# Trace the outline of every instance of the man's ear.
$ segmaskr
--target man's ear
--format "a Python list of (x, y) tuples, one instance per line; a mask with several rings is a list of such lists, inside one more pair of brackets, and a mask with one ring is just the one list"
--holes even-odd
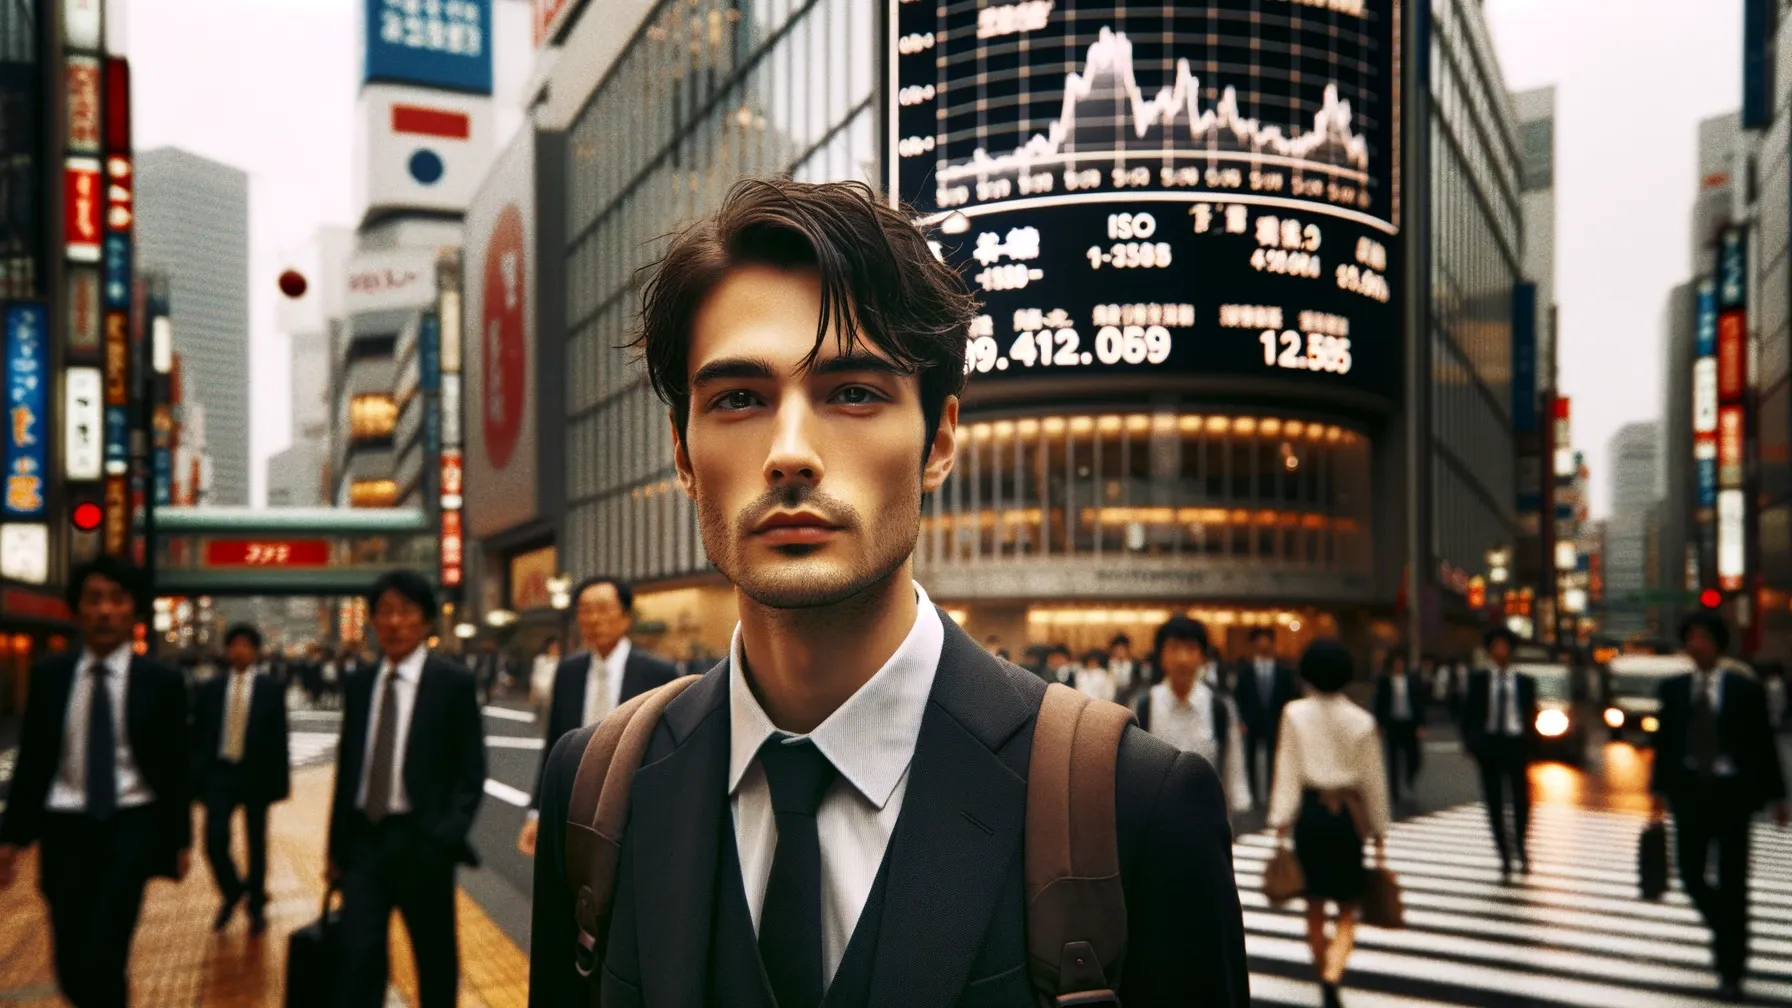
[(694, 479), (687, 449), (677, 423), (676, 406), (667, 411), (667, 421), (671, 429), (674, 452), (674, 463), (680, 488), (689, 499), (695, 500)]
[(943, 404), (937, 430), (925, 461), (922, 476), (922, 493), (930, 493), (938, 489), (951, 473), (956, 458), (959, 406), (959, 399), (955, 396), (948, 396)]

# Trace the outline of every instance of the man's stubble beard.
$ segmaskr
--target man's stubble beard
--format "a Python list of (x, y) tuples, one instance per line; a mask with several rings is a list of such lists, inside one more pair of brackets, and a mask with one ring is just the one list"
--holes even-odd
[[(694, 485), (701, 537), (706, 551), (723, 575), (750, 600), (770, 609), (807, 609), (841, 605), (889, 579), (911, 556), (919, 536), (919, 507), (894, 503), (875, 517), (875, 533), (868, 533), (865, 519), (845, 503), (800, 484), (768, 491), (737, 515), (727, 514)], [(762, 563), (750, 563), (745, 556), (752, 529), (770, 510), (811, 507), (841, 526), (841, 536), (856, 547), (855, 554), (840, 561), (841, 543), (812, 549), (808, 555), (791, 555), (773, 549), (775, 559)], [(815, 555), (833, 549), (835, 556), (821, 561)]]

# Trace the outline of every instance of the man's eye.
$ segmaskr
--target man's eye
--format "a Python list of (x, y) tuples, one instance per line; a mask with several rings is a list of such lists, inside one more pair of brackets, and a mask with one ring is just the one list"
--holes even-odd
[(838, 391), (834, 396), (844, 405), (866, 405), (876, 402), (881, 398), (876, 391), (864, 386), (848, 386)]
[(751, 393), (744, 390), (732, 390), (721, 395), (714, 402), (715, 407), (724, 410), (739, 410), (749, 408), (755, 404), (755, 398)]

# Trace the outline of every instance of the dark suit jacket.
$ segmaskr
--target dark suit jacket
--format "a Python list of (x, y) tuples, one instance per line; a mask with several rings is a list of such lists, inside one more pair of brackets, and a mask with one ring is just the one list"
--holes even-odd
[[(586, 686), (594, 655), (588, 652), (565, 657), (556, 668), (545, 734), (544, 754), (530, 808), (539, 808), (541, 780), (547, 762), (546, 755), (563, 736), (584, 726)], [(676, 666), (631, 644), (625, 664), (618, 705), (678, 677)]]
[[(1429, 691), (1422, 677), (1415, 672), (1403, 673), (1407, 683), (1407, 699), (1412, 723), (1422, 725), (1425, 721)], [(1372, 703), (1373, 713), (1378, 724), (1385, 725), (1393, 722), (1393, 706), (1394, 696), (1391, 676), (1377, 676)]]
[[(280, 802), (290, 796), (290, 764), (285, 693), (279, 680), (271, 675), (253, 675), (243, 757), (240, 766), (246, 777), (246, 800), (263, 803)], [(202, 800), (206, 797), (213, 773), (224, 764), (218, 755), (224, 730), (230, 671), (205, 682), (198, 687), (193, 731), (194, 749), (194, 794)]]
[[(1787, 793), (1773, 732), (1767, 717), (1765, 690), (1760, 683), (1746, 675), (1722, 671), (1717, 730), (1736, 766), (1738, 780), (1750, 811), (1786, 798)], [(1693, 675), (1684, 674), (1666, 680), (1658, 687), (1661, 704), (1651, 780), (1651, 792), (1672, 796), (1700, 786), (1698, 775), (1684, 765), (1691, 728)]]
[[(478, 858), (467, 837), (484, 790), (486, 766), (482, 716), (472, 673), (463, 666), (436, 654), (428, 655), (419, 680), (403, 762), (403, 778), (412, 813), (420, 830), (460, 863), (478, 865)], [(368, 821), (356, 803), (363, 772), (373, 692), (381, 667), (375, 663), (356, 672), (346, 683), (329, 838), (329, 859), (344, 869), (352, 860)]]
[[(126, 692), (126, 731), (135, 764), (155, 798), (150, 807), (156, 822), (150, 863), (152, 874), (174, 878), (177, 854), (191, 846), (191, 794), (187, 688), (182, 672), (147, 657), (132, 657)], [(24, 846), (40, 839), (49, 791), (60, 768), (71, 689), (80, 652), (48, 657), (33, 666), (17, 761), (0, 833), (0, 842)]]
[(1276, 663), (1273, 688), (1269, 696), (1263, 696), (1257, 676), (1255, 658), (1249, 658), (1236, 663), (1234, 692), (1240, 720), (1246, 730), (1264, 737), (1274, 737), (1278, 731), (1283, 708), (1301, 696), (1301, 689), (1294, 670), (1278, 659)]
[[(1464, 747), (1473, 755), (1480, 756), (1489, 737), (1486, 727), (1489, 714), (1489, 689), (1492, 673), (1484, 668), (1471, 671), (1461, 710), (1461, 730)], [(1526, 673), (1514, 673), (1518, 696), (1517, 705), (1527, 757), (1540, 740), (1536, 730), (1536, 720), (1539, 710), (1536, 681)]]
[[(909, 772), (906, 794), (882, 869), (888, 876), (867, 1008), (931, 1008), (1029, 1005), (1023, 859), (1028, 770), (1033, 731), (1045, 685), (1037, 675), (991, 657), (942, 613), (945, 641)], [(605, 1005), (700, 1008), (705, 1002), (722, 830), (731, 828), (727, 788), (730, 726), (727, 665), (723, 662), (668, 706), (634, 782), (601, 984)], [(1127, 910), (1128, 944), (1118, 991), (1126, 1005), (1243, 1008), (1249, 1000), (1241, 911), (1233, 876), (1230, 828), (1219, 782), (1209, 763), (1129, 727), (1119, 748), (1117, 826)], [(549, 757), (535, 870), (530, 1005), (541, 1008), (587, 1003), (589, 987), (574, 970), (574, 902), (565, 877), (565, 820), (572, 781), (592, 728), (563, 737)]]

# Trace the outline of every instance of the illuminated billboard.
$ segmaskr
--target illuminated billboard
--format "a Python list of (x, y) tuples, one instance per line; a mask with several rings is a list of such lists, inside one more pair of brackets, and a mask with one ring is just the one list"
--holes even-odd
[(934, 227), (938, 254), (961, 272), (986, 307), (972, 334), (968, 366), (974, 380), (1124, 373), (1207, 374), (1278, 380), (1307, 388), (1348, 387), (1392, 397), (1400, 386), (1397, 238), (1400, 212), (1397, 0), (1341, 0), (1321, 5), (1290, 0), (1238, 0), (1145, 8), (1069, 0), (1031, 0), (1003, 5), (928, 5), (891, 0), (889, 189)]
[(492, 93), (493, 73), (491, 0), (365, 0), (364, 51), (365, 61), (363, 83), (380, 82), (408, 84), (488, 95)]

